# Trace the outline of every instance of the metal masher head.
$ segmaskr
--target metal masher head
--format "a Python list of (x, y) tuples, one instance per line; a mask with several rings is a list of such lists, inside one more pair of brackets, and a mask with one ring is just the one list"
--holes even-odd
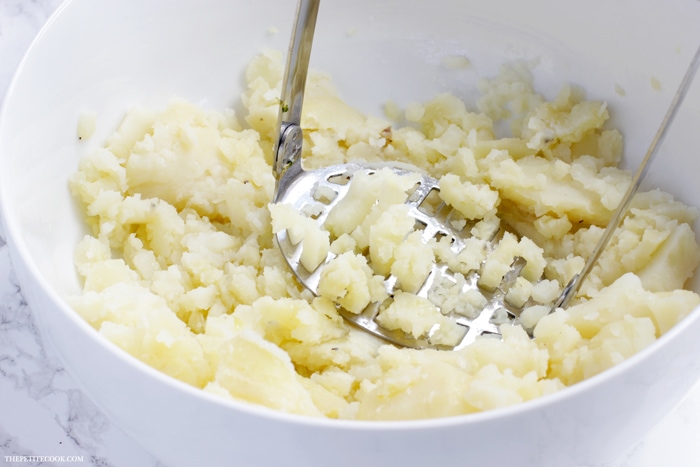
[[(416, 339), (402, 331), (389, 329), (379, 324), (377, 318), (380, 312), (391, 304), (394, 296), (402, 290), (395, 274), (388, 274), (383, 283), (389, 298), (380, 302), (372, 302), (358, 315), (338, 306), (338, 311), (345, 319), (366, 330), (393, 343), (407, 347), (449, 349), (461, 348), (483, 334), (499, 335), (498, 324), (518, 318), (522, 308), (511, 304), (506, 299), (507, 288), (514, 283), (525, 264), (519, 257), (498, 288), (490, 289), (480, 286), (478, 270), (465, 276), (455, 273), (444, 263), (434, 263), (426, 279), (417, 291), (412, 291), (415, 295), (433, 301), (432, 293), (437, 287), (444, 288), (445, 280), (454, 287), (459, 287), (458, 294), (465, 295), (471, 291), (476, 291), (485, 297), (486, 306), (475, 315), (465, 315), (457, 309), (447, 309), (444, 304), (439, 307), (443, 313), (463, 328), (463, 333), (451, 346), (431, 343), (431, 333)], [(372, 175), (378, 168), (366, 165), (350, 164), (337, 165), (309, 171), (303, 170), (298, 155), (291, 165), (286, 165), (286, 169), (279, 178), (275, 201), (290, 206), (300, 212), (313, 213), (312, 218), (322, 226), (329, 214), (347, 195), (353, 179), (361, 174)], [(456, 231), (451, 225), (448, 209), (426, 209), (427, 199), (439, 189), (437, 179), (421, 174), (413, 189), (407, 192), (405, 203), (424, 242), (446, 238), (456, 255), (464, 248), (466, 231)], [(322, 271), (337, 255), (330, 251), (320, 265), (309, 271), (302, 264), (301, 258), (303, 251), (302, 242), (295, 242), (285, 229), (276, 234), (277, 243), (291, 268), (300, 282), (311, 291), (318, 294)], [(398, 176), (411, 176), (417, 173), (402, 167), (388, 166)], [(334, 193), (329, 197), (316, 196), (317, 192)], [(498, 241), (495, 234), (492, 244)]]
[[(388, 168), (397, 175), (417, 177), (417, 182), (406, 193), (405, 203), (424, 242), (447, 238), (455, 254), (462, 251), (470, 234), (468, 227), (455, 228), (451, 218), (451, 210), (444, 205), (426, 209), (430, 197), (439, 191), (438, 181), (415, 168), (397, 164), (376, 165), (349, 163), (306, 171), (301, 164), (303, 137), (301, 127), (301, 111), (313, 37), (320, 0), (300, 0), (297, 11), (282, 89), (279, 116), (279, 138), (275, 146), (273, 171), (277, 181), (273, 202), (288, 205), (311, 218), (321, 227), (331, 211), (347, 196), (353, 179), (359, 175), (371, 175), (382, 168)], [(339, 306), (338, 310), (341, 316), (357, 326), (396, 345), (415, 348), (433, 348), (445, 350), (458, 350), (472, 343), (477, 337), (485, 335), (499, 336), (499, 324), (517, 322), (524, 308), (532, 303), (509, 304), (508, 291), (526, 266), (524, 258), (516, 257), (497, 287), (485, 287), (480, 284), (480, 269), (475, 269), (464, 275), (454, 272), (445, 264), (436, 262), (415, 295), (433, 301), (440, 311), (463, 330), (457, 340), (447, 345), (430, 342), (438, 327), (437, 323), (426, 335), (415, 337), (399, 330), (385, 328), (376, 319), (401, 288), (396, 276), (388, 273), (384, 283), (388, 299), (371, 303), (361, 313), (353, 313)], [(696, 54), (665, 118), (627, 192), (583, 270), (572, 278), (552, 306), (552, 310), (568, 305), (623, 218), (657, 148), (664, 136), (688, 88), (700, 61), (700, 49)], [(302, 265), (302, 243), (294, 240), (285, 229), (276, 233), (276, 240), (291, 269), (302, 284), (318, 296), (322, 270), (337, 256), (332, 252), (310, 271)], [(459, 309), (435, 302), (433, 295), (436, 285), (446, 281), (458, 288), (457, 294), (478, 293), (484, 297), (485, 305), (476, 313), (463, 313)], [(504, 229), (495, 231), (487, 244), (490, 251), (495, 250)], [(333, 194), (319, 196), (320, 192)]]

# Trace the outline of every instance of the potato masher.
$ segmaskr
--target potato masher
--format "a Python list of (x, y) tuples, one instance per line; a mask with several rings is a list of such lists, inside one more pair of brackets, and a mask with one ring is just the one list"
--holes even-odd
[[(303, 136), (300, 125), (304, 92), (314, 32), (320, 0), (299, 0), (282, 86), (278, 121), (279, 137), (274, 149), (273, 172), (276, 178), (276, 186), (273, 202), (289, 205), (300, 212), (313, 212), (312, 218), (321, 226), (329, 213), (347, 194), (353, 177), (361, 173), (371, 174), (381, 167), (387, 167), (400, 176), (417, 174), (417, 169), (390, 163), (381, 165), (348, 163), (307, 171), (302, 168), (301, 159)], [(524, 306), (514, 306), (506, 300), (507, 291), (520, 274), (526, 262), (517, 256), (499, 286), (491, 290), (479, 286), (479, 271), (473, 271), (460, 281), (461, 293), (476, 290), (486, 298), (486, 306), (475, 316), (468, 317), (454, 312), (445, 313), (466, 331), (454, 346), (435, 345), (429, 341), (433, 330), (426, 335), (416, 338), (399, 330), (386, 329), (375, 320), (385, 303), (372, 303), (359, 314), (352, 313), (338, 306), (338, 311), (345, 319), (359, 327), (396, 345), (415, 348), (435, 348), (445, 350), (459, 350), (483, 335), (499, 335), (498, 326), (504, 322), (516, 322)], [(567, 306), (589, 273), (625, 215), (633, 196), (637, 191), (652, 159), (687, 91), (700, 62), (700, 50), (697, 51), (665, 117), (627, 191), (594, 250), (581, 272), (573, 277), (553, 305), (553, 309)], [(439, 190), (437, 179), (418, 172), (419, 180), (406, 197), (409, 212), (422, 232), (422, 239), (427, 242), (436, 237), (448, 237), (451, 241), (451, 247), (456, 254), (465, 247), (464, 231), (455, 231), (443, 209), (427, 211), (421, 208), (429, 196)], [(285, 229), (276, 234), (276, 240), (287, 262), (299, 281), (316, 295), (322, 270), (336, 255), (331, 252), (319, 266), (310, 271), (300, 264), (301, 242), (293, 242)], [(447, 279), (456, 283), (455, 275), (445, 264), (435, 263), (425, 282), (415, 294), (428, 299), (435, 281)], [(383, 281), (390, 298), (399, 290), (396, 277), (390, 274)], [(319, 189), (330, 190), (335, 195), (321, 202), (315, 194)], [(496, 243), (501, 232), (497, 232), (491, 242)]]

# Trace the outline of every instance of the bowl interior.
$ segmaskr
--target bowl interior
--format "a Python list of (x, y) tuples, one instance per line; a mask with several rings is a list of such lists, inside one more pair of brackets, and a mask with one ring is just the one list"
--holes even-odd
[[(230, 2), (207, 0), (194, 7), (183, 2), (144, 1), (131, 10), (121, 2), (68, 1), (32, 48), (7, 95), (2, 126), (2, 195), (8, 229), (26, 248), (27, 256), (50, 286), (64, 295), (80, 290), (71, 261), (73, 247), (84, 231), (65, 181), (76, 168), (79, 157), (103, 141), (131, 105), (161, 106), (171, 97), (180, 96), (212, 108), (238, 107), (246, 63), (263, 49), (286, 50), (294, 9), (293, 2), (258, 1)], [(536, 87), (551, 98), (566, 81), (583, 86), (590, 97), (609, 101), (614, 121), (626, 135), (626, 161), (631, 167), (641, 158), (694, 50), (694, 20), (700, 18), (700, 5), (677, 1), (641, 5), (630, 2), (605, 3), (606, 16), (599, 15), (594, 5), (566, 5), (542, 0), (525, 3), (502, 0), (472, 5), (441, 0), (435, 2), (361, 1), (350, 3), (328, 0), (321, 7), (311, 66), (331, 73), (344, 99), (365, 111), (380, 114), (382, 105), (390, 98), (400, 104), (430, 98), (438, 92), (450, 91), (473, 103), (479, 77), (493, 76), (501, 64), (520, 59), (535, 60)], [(648, 178), (648, 183), (661, 186), (689, 204), (700, 199), (700, 187), (695, 181), (700, 162), (687, 151), (700, 145), (700, 134), (695, 130), (700, 113), (700, 84), (694, 86)], [(77, 118), (83, 110), (97, 113), (97, 132), (88, 142), (78, 142), (76, 135)], [(472, 65), (461, 69), (446, 69), (445, 57), (466, 56)], [(652, 25), (643, 18), (661, 18)], [(651, 85), (652, 79), (660, 82), (660, 90)], [(682, 4), (684, 15), (675, 15)]]

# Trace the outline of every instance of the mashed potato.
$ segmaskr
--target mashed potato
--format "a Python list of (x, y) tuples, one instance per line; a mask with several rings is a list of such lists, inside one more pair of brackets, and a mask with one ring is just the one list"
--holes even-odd
[[(440, 94), (427, 103), (411, 103), (401, 117), (410, 123), (402, 127), (385, 119), (365, 116), (339, 99), (327, 76), (315, 74), (309, 82), (302, 124), (305, 130), (304, 164), (308, 169), (353, 160), (407, 162), (439, 178), (442, 195), (470, 223), (472, 245), (456, 256), (440, 241), (427, 246), (406, 234), (405, 213), (392, 200), (398, 185), (367, 183), (368, 198), (330, 221), (326, 235), (304, 221), (304, 215), (270, 205), (274, 188), (271, 161), (282, 69), (280, 57), (268, 53), (253, 60), (247, 71), (248, 87), (242, 98), (248, 113), (241, 120), (231, 112), (217, 113), (177, 99), (163, 110), (132, 109), (103, 147), (83, 159), (69, 186), (83, 207), (92, 233), (81, 241), (74, 254), (78, 272), (84, 280), (84, 293), (71, 299), (75, 309), (107, 339), (158, 370), (210, 393), (295, 414), (346, 419), (407, 419), (452, 416), (512, 405), (560, 390), (615, 365), (652, 343), (700, 303), (698, 295), (681, 289), (698, 264), (700, 254), (691, 225), (698, 213), (659, 190), (637, 195), (630, 212), (571, 307), (550, 314), (548, 305), (590, 254), (631, 178), (617, 167), (623, 142), (620, 133), (604, 126), (609, 113), (604, 103), (585, 100), (579, 91), (567, 87), (550, 103), (534, 92), (526, 68), (510, 67), (484, 85), (478, 113), (450, 94)], [(417, 350), (394, 347), (346, 324), (336, 311), (334, 301), (353, 311), (385, 293), (381, 279), (387, 271), (397, 271), (409, 289), (420, 281), (427, 262), (439, 259), (464, 275), (480, 265), (483, 242), (502, 224), (512, 231), (499, 243), (498, 259), (484, 265), (483, 281), (496, 285), (513, 255), (525, 256), (528, 264), (510, 292), (512, 301), (528, 304), (521, 321), (534, 338), (520, 325), (502, 324), (502, 339), (482, 338), (460, 351)], [(298, 239), (314, 233), (306, 263), (312, 268), (326, 250), (338, 252), (337, 264), (329, 266), (317, 298), (296, 283), (273, 239), (273, 228), (295, 230)], [(433, 304), (406, 292), (387, 311), (385, 322), (415, 334), (426, 332), (424, 319), (440, 321)], [(457, 301), (447, 286), (434, 291), (432, 301), (469, 315), (483, 302), (475, 295)], [(511, 123), (512, 135), (497, 138), (493, 126), (503, 121)], [(416, 322), (400, 319), (402, 308), (420, 309)]]

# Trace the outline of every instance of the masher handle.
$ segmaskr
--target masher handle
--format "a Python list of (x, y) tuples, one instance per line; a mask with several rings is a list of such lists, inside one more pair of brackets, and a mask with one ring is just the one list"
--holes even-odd
[(607, 226), (601, 238), (579, 274), (575, 275), (567, 285), (559, 298), (555, 303), (554, 307), (566, 307), (578, 290), (585, 279), (589, 274), (618, 227), (627, 213), (632, 200), (639, 188), (649, 168), (650, 163), (655, 156), (673, 121), (688, 91), (700, 64), (700, 46), (694, 56), (676, 92), (664, 118), (627, 190)]
[(313, 39), (320, 0), (299, 0), (286, 63), (285, 74), (282, 84), (278, 121), (278, 140), (275, 145), (273, 170), (278, 181), (287, 169), (301, 156), (301, 131), (300, 126), (303, 101)]

